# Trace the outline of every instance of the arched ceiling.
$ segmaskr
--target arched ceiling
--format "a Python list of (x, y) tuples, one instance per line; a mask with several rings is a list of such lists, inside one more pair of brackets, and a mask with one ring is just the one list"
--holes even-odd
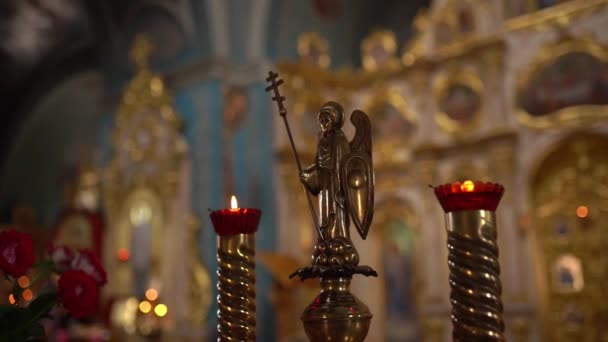
[[(34, 104), (47, 92), (64, 79), (80, 71), (93, 68), (105, 71), (106, 77), (113, 73), (128, 74), (129, 68), (126, 56), (134, 34), (142, 31), (152, 36), (159, 48), (153, 57), (157, 63), (164, 59), (173, 58), (184, 49), (186, 34), (193, 35), (196, 28), (188, 24), (188, 16), (205, 16), (199, 6), (190, 5), (190, 0), (128, 0), (2, 0), (0, 4), (0, 87), (0, 106), (2, 113), (0, 120), (0, 161), (6, 157), (6, 151), (25, 116), (31, 111)], [(191, 38), (200, 46), (204, 46), (205, 39)]]

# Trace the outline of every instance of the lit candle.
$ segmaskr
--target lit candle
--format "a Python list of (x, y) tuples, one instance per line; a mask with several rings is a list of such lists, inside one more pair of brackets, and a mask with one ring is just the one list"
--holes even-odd
[(261, 216), (261, 212), (259, 209), (247, 208), (239, 208), (237, 200), (235, 196), (231, 196), (231, 206), (232, 207), (211, 212), (210, 217), (217, 234), (221, 236), (225, 235), (244, 234), (249, 234), (257, 232), (258, 227)]

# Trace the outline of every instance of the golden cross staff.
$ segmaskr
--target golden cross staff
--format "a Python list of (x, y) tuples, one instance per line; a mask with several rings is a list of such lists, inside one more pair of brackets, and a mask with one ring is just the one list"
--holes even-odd
[[(279, 113), (283, 119), (293, 153), (298, 167), (299, 175), (302, 175), (302, 166), (296, 149), (287, 119), (287, 110), (284, 105), (285, 97), (280, 94), (279, 90), (279, 86), (285, 82), (281, 79), (277, 80), (278, 74), (270, 70), (266, 79), (266, 80), (270, 85), (265, 88), (266, 92), (274, 91), (274, 95), (271, 99), (278, 104)], [(316, 229), (321, 240), (325, 239), (320, 229), (317, 217), (309, 192), (304, 188), (312, 218)]]

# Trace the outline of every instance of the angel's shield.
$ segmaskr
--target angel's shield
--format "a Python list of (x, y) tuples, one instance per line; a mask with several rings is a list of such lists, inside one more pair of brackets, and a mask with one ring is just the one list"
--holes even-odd
[(343, 159), (340, 172), (346, 199), (347, 207), (351, 217), (358, 231), (363, 239), (366, 239), (371, 223), (373, 215), (374, 199), (374, 174), (370, 155), (362, 151), (357, 151), (351, 153)]

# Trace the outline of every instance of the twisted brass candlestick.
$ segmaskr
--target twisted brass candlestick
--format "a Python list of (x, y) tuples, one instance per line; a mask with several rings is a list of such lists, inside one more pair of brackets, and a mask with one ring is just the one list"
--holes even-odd
[(255, 263), (255, 236), (251, 234), (237, 234), (235, 235), (220, 236), (217, 254), (218, 268), (218, 322), (219, 341), (256, 341)]
[(452, 305), (453, 341), (504, 341), (504, 324), (502, 316), (503, 308), (500, 296), (502, 291), (500, 279), (500, 266), (499, 268), (495, 210), (504, 191), (503, 187), (497, 184), (485, 183), (475, 183), (469, 181), (462, 183), (450, 184), (436, 188), (435, 192), (446, 213), (446, 226), (448, 234), (448, 263), (450, 271), (449, 281), (451, 289), (450, 299)]
[(218, 337), (218, 342), (237, 341), (244, 341), (248, 342), (256, 340), (256, 317), (255, 266), (255, 236), (261, 216), (261, 211), (256, 209), (242, 208), (237, 208), (236, 200), (233, 196), (233, 208), (214, 211), (210, 216), (216, 232), (219, 236), (217, 253), (218, 269)]

